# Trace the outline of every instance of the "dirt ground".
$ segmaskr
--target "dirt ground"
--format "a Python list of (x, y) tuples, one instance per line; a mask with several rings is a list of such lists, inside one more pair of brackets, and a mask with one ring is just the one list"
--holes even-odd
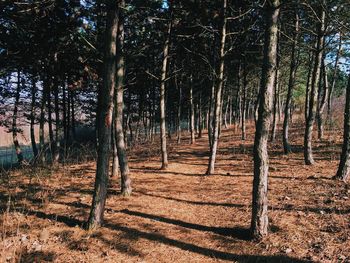
[(168, 171), (161, 171), (157, 144), (139, 146), (132, 151), (130, 163), (134, 194), (128, 198), (119, 196), (119, 178), (111, 179), (105, 215), (105, 226), (96, 231), (88, 232), (80, 228), (88, 216), (92, 195), (95, 171), (94, 162), (70, 165), (49, 170), (34, 170), (30, 168), (20, 171), (2, 172), (0, 188), (0, 224), (1, 230), (0, 261), (5, 262), (216, 262), (224, 261), (237, 262), (350, 262), (350, 186), (330, 179), (336, 172), (341, 145), (341, 128), (326, 132), (325, 141), (314, 143), (316, 165), (307, 167), (303, 162), (302, 129), (291, 129), (291, 138), (293, 153), (287, 156), (282, 154), (280, 133), (275, 143), (270, 146), (269, 207), (270, 234), (263, 242), (250, 242), (248, 234), (251, 214), (253, 127), (250, 123), (247, 141), (241, 141), (240, 131), (232, 128), (223, 131), (220, 143), (215, 176), (204, 176), (208, 160), (208, 143), (206, 134), (193, 145), (189, 145), (189, 137), (184, 137), (181, 145), (170, 142), (170, 165)]

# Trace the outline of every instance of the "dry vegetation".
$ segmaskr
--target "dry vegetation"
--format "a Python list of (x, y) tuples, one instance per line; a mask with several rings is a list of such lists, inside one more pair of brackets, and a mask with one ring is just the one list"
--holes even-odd
[(207, 169), (208, 143), (206, 137), (198, 140), (194, 147), (186, 143), (190, 140), (186, 137), (179, 147), (172, 142), (170, 156), (171, 165), (167, 171), (159, 171), (160, 163), (156, 153), (158, 145), (138, 147), (133, 150), (131, 163), (134, 194), (127, 199), (118, 195), (119, 178), (112, 179), (107, 204), (104, 227), (95, 232), (87, 232), (81, 227), (88, 216), (93, 187), (95, 169), (94, 162), (72, 165), (51, 170), (25, 170), (2, 173), (0, 189), (1, 211), (1, 226), (0, 261), (8, 262), (206, 262), (227, 261), (250, 262), (303, 262), (308, 261), (331, 262), (350, 262), (350, 188), (347, 184), (330, 180), (336, 171), (342, 135), (336, 129), (327, 133), (327, 140), (315, 143), (316, 166), (305, 166), (303, 162), (302, 139), (302, 130), (295, 128), (291, 131), (294, 153), (288, 156), (282, 155), (281, 142), (277, 141), (270, 148), (269, 206), (270, 234), (263, 242), (256, 243), (247, 239), (251, 213), (253, 127), (250, 127), (247, 141), (241, 142), (239, 131), (232, 128), (224, 131), (221, 138), (216, 175), (208, 177), (202, 176)]

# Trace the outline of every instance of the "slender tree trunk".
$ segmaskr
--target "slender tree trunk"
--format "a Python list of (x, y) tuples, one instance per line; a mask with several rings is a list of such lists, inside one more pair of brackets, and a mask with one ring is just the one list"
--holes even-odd
[[(180, 85), (178, 87), (178, 99), (177, 116), (177, 129), (178, 127), (177, 136), (177, 143), (180, 144), (181, 142), (181, 110), (182, 94), (182, 87), (180, 82)], [(177, 82), (176, 83), (177, 85)]]
[(289, 125), (290, 115), (291, 105), (292, 95), (295, 84), (297, 68), (297, 64), (296, 51), (299, 34), (299, 17), (297, 9), (295, 12), (295, 30), (293, 40), (291, 57), (290, 68), (289, 80), (287, 96), (286, 101), (284, 113), (283, 132), (283, 143), (284, 153), (287, 154), (291, 152), (291, 147), (289, 143)]
[(229, 106), (229, 101), (230, 99), (228, 94), (227, 97), (227, 98), (225, 106), (224, 121), (224, 126), (226, 130), (228, 127), (228, 122)]
[(75, 92), (73, 89), (71, 92), (71, 98), (70, 96), (71, 100), (71, 125), (72, 137), (74, 141), (76, 138), (76, 125), (75, 116), (76, 118), (75, 113)]
[[(327, 73), (327, 69), (325, 63), (325, 59), (323, 59), (322, 62), (322, 69), (323, 85), (319, 85), (318, 99), (317, 108), (317, 113), (318, 133), (318, 138), (319, 140), (323, 140), (324, 130), (324, 122), (323, 113), (328, 99), (329, 93), (329, 85)], [(321, 92), (322, 90), (322, 86), (323, 88), (323, 92)]]
[(256, 124), (256, 128), (254, 146), (254, 173), (253, 188), (252, 209), (251, 232), (252, 238), (256, 239), (260, 239), (267, 235), (268, 227), (268, 213), (267, 209), (268, 205), (268, 199), (267, 195), (268, 185), (268, 166), (269, 159), (267, 149), (268, 135), (270, 127), (271, 116), (274, 84), (275, 80), (277, 56), (278, 24), (279, 10), (280, 0), (273, 0), (266, 3), (267, 7), (266, 20), (267, 18), (264, 49), (264, 56), (261, 79), (261, 84), (259, 94), (260, 99), (258, 113), (258, 119)]
[(127, 154), (125, 145), (124, 141), (123, 122), (123, 113), (124, 103), (123, 99), (124, 91), (124, 82), (125, 68), (123, 48), (124, 44), (124, 16), (123, 11), (125, 7), (125, 0), (119, 0), (119, 24), (117, 42), (117, 78), (116, 76), (117, 82), (117, 96), (115, 117), (116, 121), (116, 135), (117, 149), (120, 168), (121, 174), (121, 194), (124, 196), (130, 196), (132, 192), (131, 184), (131, 180), (129, 174), (129, 170)]
[(203, 122), (203, 118), (202, 114), (203, 116), (202, 109), (202, 93), (200, 90), (199, 96), (198, 111), (199, 129), (198, 138), (202, 138)]
[(310, 165), (314, 164), (314, 160), (312, 152), (312, 142), (313, 126), (315, 118), (316, 112), (316, 103), (318, 87), (320, 79), (321, 62), (323, 55), (324, 29), (325, 31), (325, 13), (324, 9), (320, 5), (320, 19), (318, 27), (317, 45), (315, 53), (314, 66), (311, 82), (311, 86), (309, 102), (309, 112), (306, 124), (304, 142), (304, 159), (306, 165)]
[(32, 94), (31, 101), (30, 122), (30, 132), (31, 142), (33, 153), (33, 157), (34, 163), (36, 162), (38, 155), (38, 151), (36, 143), (35, 134), (35, 117), (36, 99), (36, 91), (37, 93), (36, 83), (34, 77), (32, 79), (32, 85), (31, 96)]
[(195, 117), (193, 97), (193, 83), (192, 74), (190, 77), (189, 89), (189, 93), (190, 109), (190, 126), (191, 140), (191, 144), (194, 144), (195, 142)]
[(163, 56), (163, 60), (161, 73), (160, 94), (160, 130), (161, 148), (161, 152), (162, 162), (161, 169), (163, 170), (167, 169), (168, 165), (167, 143), (166, 132), (166, 115), (165, 94), (167, 71), (168, 60), (169, 52), (170, 41), (172, 25), (172, 4), (170, 0), (170, 7), (169, 5), (170, 15), (170, 20), (168, 24), (167, 34), (165, 44), (164, 42)]
[(346, 91), (346, 101), (344, 115), (344, 125), (343, 142), (342, 153), (341, 153), (339, 166), (336, 174), (333, 179), (338, 179), (344, 181), (344, 182), (348, 180), (349, 179), (350, 167), (350, 75), (349, 73), (348, 79), (348, 83)]
[(212, 148), (213, 140), (213, 124), (214, 114), (215, 96), (215, 83), (213, 80), (213, 84), (211, 88), (211, 92), (209, 108), (208, 125), (208, 135), (209, 147)]
[(54, 136), (52, 120), (52, 110), (51, 105), (52, 107), (51, 99), (52, 85), (52, 81), (51, 77), (49, 78), (47, 83), (48, 85), (47, 99), (48, 117), (49, 136), (49, 142), (50, 158), (51, 156), (50, 162), (54, 161), (53, 160), (54, 144)]
[(87, 227), (90, 229), (94, 229), (100, 226), (103, 222), (103, 217), (107, 193), (109, 170), (109, 164), (111, 145), (113, 111), (114, 106), (113, 102), (115, 86), (116, 64), (116, 40), (118, 28), (118, 13), (117, 2), (111, 0), (107, 2), (107, 6), (106, 39), (104, 63), (104, 78), (103, 88), (99, 91), (100, 93), (99, 99), (101, 100), (98, 115), (99, 113), (98, 140), (99, 142), (97, 152), (98, 152), (96, 174), (94, 192), (90, 214)]
[(280, 78), (279, 79), (280, 71), (280, 58), (279, 54), (280, 38), (280, 33), (278, 34), (277, 47), (277, 55), (275, 80), (274, 87), (273, 104), (273, 108), (272, 127), (270, 141), (273, 142), (275, 141), (277, 125), (277, 98), (278, 94), (277, 94), (279, 89), (280, 83), (279, 84)]
[(241, 126), (241, 130), (242, 134), (241, 138), (242, 140), (246, 140), (246, 114), (247, 96), (247, 74), (245, 62), (246, 63), (245, 59), (244, 58), (243, 70), (243, 74), (242, 93), (242, 99), (241, 104), (242, 102), (241, 111), (241, 122), (242, 120)]
[(212, 145), (210, 149), (210, 155), (208, 167), (206, 174), (209, 175), (213, 174), (215, 165), (216, 155), (218, 146), (219, 132), (221, 121), (220, 119), (222, 107), (221, 108), (222, 100), (222, 94), (224, 78), (224, 64), (225, 52), (226, 30), (226, 26), (227, 20), (226, 18), (227, 0), (222, 0), (222, 9), (221, 14), (222, 18), (222, 22), (220, 33), (221, 40), (220, 41), (220, 45), (219, 66), (218, 73), (217, 86), (215, 94), (214, 120), (213, 131)]
[(278, 64), (279, 64), (277, 61), (277, 66), (275, 80), (274, 90), (273, 107), (273, 108), (272, 127), (270, 141), (273, 142), (274, 142), (276, 137), (277, 123), (277, 106), (278, 100), (277, 95), (278, 97), (279, 83), (279, 68)]
[[(112, 168), (111, 177), (115, 178), (116, 177), (119, 175), (119, 164), (117, 147), (116, 132), (116, 126), (115, 113), (113, 117), (112, 130), (112, 135), (111, 133), (112, 138), (111, 138), (113, 150), (112, 148)], [(116, 98), (115, 99), (116, 101)]]
[(63, 150), (64, 159), (65, 159), (67, 147), (67, 138), (68, 140), (67, 131), (67, 116), (66, 99), (66, 88), (67, 84), (66, 81), (64, 81), (62, 89), (62, 111), (63, 119), (62, 117), (63, 135), (63, 146), (64, 152)]
[(312, 72), (314, 60), (314, 56), (313, 54), (309, 54), (309, 60), (308, 58), (309, 63), (309, 67), (308, 71), (306, 87), (305, 100), (305, 122), (307, 121), (309, 113), (309, 107), (310, 89), (310, 85)]
[(42, 96), (41, 107), (40, 119), (39, 128), (39, 133), (40, 153), (40, 158), (42, 163), (45, 163), (46, 159), (45, 140), (45, 123), (46, 107), (45, 107), (47, 99), (47, 94), (48, 90), (47, 89), (47, 85), (45, 84), (45, 80), (44, 80)]
[(22, 165), (24, 159), (19, 142), (18, 141), (18, 130), (19, 130), (17, 126), (18, 108), (19, 104), (21, 87), (21, 79), (20, 72), (18, 69), (17, 74), (17, 85), (15, 97), (15, 101), (13, 113), (12, 128), (12, 132), (14, 147), (16, 152), (17, 160), (19, 165)]
[[(71, 92), (68, 87), (67, 92), (67, 132), (67, 141), (71, 140), (70, 139), (71, 131), (71, 104), (70, 102)], [(98, 110), (97, 108), (96, 115), (96, 124), (98, 124), (98, 114), (97, 115)], [(98, 125), (96, 127), (96, 136), (97, 134), (96, 140), (98, 137), (97, 132), (98, 128), (97, 130)], [(99, 100), (98, 97), (97, 100)], [(96, 141), (98, 141), (97, 139)]]
[(55, 130), (55, 145), (54, 150), (53, 163), (57, 163), (59, 161), (60, 155), (60, 141), (59, 134), (60, 126), (59, 107), (59, 90), (57, 76), (55, 76), (54, 85), (55, 83), (54, 90), (54, 94), (55, 112), (55, 123), (56, 121)]
[(327, 114), (330, 121), (331, 123), (332, 119), (332, 115), (331, 113), (332, 105), (332, 98), (333, 92), (335, 87), (337, 74), (339, 61), (342, 51), (342, 32), (339, 32), (339, 43), (335, 61), (334, 70), (332, 78), (332, 82), (330, 86), (328, 98), (328, 101)]

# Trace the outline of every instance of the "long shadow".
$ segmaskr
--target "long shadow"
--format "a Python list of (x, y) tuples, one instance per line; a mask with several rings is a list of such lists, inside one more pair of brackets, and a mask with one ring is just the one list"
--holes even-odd
[(135, 192), (140, 194), (143, 195), (165, 199), (169, 200), (174, 201), (185, 203), (193, 205), (203, 205), (214, 206), (233, 207), (239, 208), (246, 207), (246, 205), (241, 204), (223, 203), (204, 202), (188, 200), (181, 199), (170, 197), (152, 194), (145, 193), (140, 191), (135, 191)]
[[(137, 239), (141, 238), (156, 242), (175, 247), (179, 248), (185, 251), (189, 251), (198, 254), (206, 256), (217, 259), (244, 262), (290, 262), (301, 263), (310, 262), (310, 261), (294, 258), (283, 255), (266, 256), (260, 255), (242, 255), (226, 252), (221, 251), (209, 248), (202, 247), (197, 245), (188, 243), (178, 240), (172, 239), (160, 234), (144, 232), (134, 228), (122, 226), (118, 224), (105, 223), (104, 227), (112, 230), (124, 232), (126, 238), (131, 239)], [(28, 214), (33, 214), (40, 218), (46, 219), (55, 220), (63, 223), (70, 227), (80, 226), (84, 226), (84, 222), (64, 216), (52, 214), (46, 214), (42, 212), (36, 211), (27, 211)]]
[(290, 204), (288, 204), (281, 208), (279, 207), (271, 207), (272, 210), (292, 211), (296, 211), (309, 212), (320, 214), (324, 213), (327, 214), (337, 214), (341, 215), (350, 214), (350, 208), (348, 209), (341, 209), (329, 207), (301, 207), (299, 208), (294, 206)]
[(186, 176), (191, 176), (189, 177), (198, 176), (202, 176), (202, 174), (182, 173), (170, 171), (165, 171), (160, 169), (142, 168), (141, 169), (137, 168), (132, 168), (133, 171), (141, 171), (139, 172), (154, 174), (154, 173), (165, 174), (179, 175)]
[(74, 227), (78, 226), (85, 229), (86, 223), (74, 218), (69, 217), (61, 215), (53, 214), (47, 214), (41, 211), (38, 211), (23, 209), (23, 214), (32, 215), (42, 219), (46, 219), (63, 223), (70, 227)]
[(232, 228), (214, 227), (202, 225), (191, 223), (185, 222), (180, 220), (172, 219), (160, 216), (144, 213), (136, 211), (133, 211), (126, 209), (119, 211), (122, 213), (133, 216), (136, 216), (149, 219), (158, 221), (191, 229), (195, 230), (211, 232), (221, 235), (234, 237), (235, 238), (243, 240), (250, 240), (249, 231), (248, 229), (240, 228)]

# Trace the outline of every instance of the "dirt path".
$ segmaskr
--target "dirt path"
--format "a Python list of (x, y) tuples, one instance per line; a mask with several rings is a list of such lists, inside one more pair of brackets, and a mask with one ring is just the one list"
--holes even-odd
[[(330, 180), (336, 171), (338, 154), (340, 145), (339, 136), (329, 135), (327, 141), (315, 144), (317, 165), (310, 167), (303, 164), (302, 142), (297, 130), (292, 131), (294, 153), (289, 156), (283, 156), (279, 140), (270, 149), (269, 215), (271, 226), (270, 236), (260, 244), (247, 240), (251, 213), (252, 157), (253, 129), (249, 129), (248, 139), (244, 143), (240, 139), (240, 134), (231, 129), (223, 131), (215, 176), (203, 177), (207, 167), (208, 151), (206, 135), (193, 146), (187, 144), (187, 137), (180, 146), (171, 144), (170, 165), (168, 171), (159, 171), (160, 161), (152, 156), (150, 148), (144, 147), (139, 151), (135, 150), (131, 163), (134, 194), (129, 199), (118, 196), (119, 183), (117, 178), (112, 180), (107, 205), (104, 227), (97, 231), (89, 233), (79, 227), (88, 216), (94, 180), (94, 163), (86, 163), (57, 170), (48, 175), (46, 171), (30, 173), (33, 178), (29, 183), (29, 176), (16, 174), (11, 176), (9, 181), (3, 177), (0, 190), (2, 238), (0, 245), (1, 260), (10, 262), (20, 258), (25, 262), (42, 262), (46, 261), (67, 262), (214, 262), (219, 261), (258, 262), (287, 262), (322, 261), (345, 262), (350, 259), (350, 186)], [(11, 194), (11, 204), (9, 208), (8, 201)]]

